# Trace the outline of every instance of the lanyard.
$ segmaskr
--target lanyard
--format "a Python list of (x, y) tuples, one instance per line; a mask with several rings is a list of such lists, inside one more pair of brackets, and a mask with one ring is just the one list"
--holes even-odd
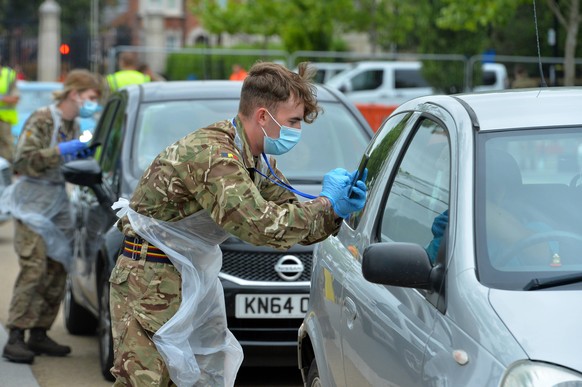
[[(292, 192), (297, 195), (301, 196), (308, 199), (315, 199), (318, 197), (297, 190), (279, 178), (274, 171), (267, 158), (264, 152), (262, 154), (263, 159), (265, 162), (274, 178), (273, 179), (269, 177), (256, 168), (253, 168), (253, 170), (271, 182)], [(231, 122), (236, 129), (236, 122), (234, 117)], [(241, 151), (242, 154), (242, 148)]]
[(277, 176), (271, 166), (264, 152), (263, 151), (262, 156), (270, 171), (274, 178), (272, 179), (261, 172), (255, 168), (254, 169), (255, 171), (273, 183), (282, 187), (298, 195), (308, 199), (315, 199), (318, 197), (307, 193), (302, 192), (294, 188), (290, 185), (286, 183)]

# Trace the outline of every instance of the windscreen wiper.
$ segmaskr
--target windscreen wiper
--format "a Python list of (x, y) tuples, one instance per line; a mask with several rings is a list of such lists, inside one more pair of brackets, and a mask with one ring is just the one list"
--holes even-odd
[(524, 288), (525, 291), (545, 289), (555, 287), (567, 285), (582, 282), (582, 273), (576, 273), (572, 274), (554, 277), (538, 279), (539, 278), (535, 278), (528, 282), (528, 284)]

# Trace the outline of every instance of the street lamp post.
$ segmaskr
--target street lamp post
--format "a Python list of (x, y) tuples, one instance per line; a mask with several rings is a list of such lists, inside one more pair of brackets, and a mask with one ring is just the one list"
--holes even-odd
[(91, 0), (90, 11), (90, 67), (92, 72), (98, 72), (100, 68), (102, 61), (101, 48), (101, 44), (99, 34), (99, 0)]

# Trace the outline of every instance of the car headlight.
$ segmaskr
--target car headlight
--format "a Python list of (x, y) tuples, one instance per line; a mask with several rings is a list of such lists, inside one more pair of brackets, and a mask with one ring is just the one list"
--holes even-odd
[(532, 387), (536, 386), (569, 387), (582, 386), (582, 374), (573, 371), (562, 367), (544, 363), (528, 361), (524, 361), (513, 364), (506, 372), (500, 387)]

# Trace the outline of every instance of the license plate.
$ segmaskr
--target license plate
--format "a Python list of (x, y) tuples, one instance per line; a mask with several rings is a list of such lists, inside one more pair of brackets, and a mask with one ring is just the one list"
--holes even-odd
[(303, 318), (307, 310), (308, 306), (309, 296), (304, 294), (237, 294), (235, 300), (235, 316), (238, 318)]

